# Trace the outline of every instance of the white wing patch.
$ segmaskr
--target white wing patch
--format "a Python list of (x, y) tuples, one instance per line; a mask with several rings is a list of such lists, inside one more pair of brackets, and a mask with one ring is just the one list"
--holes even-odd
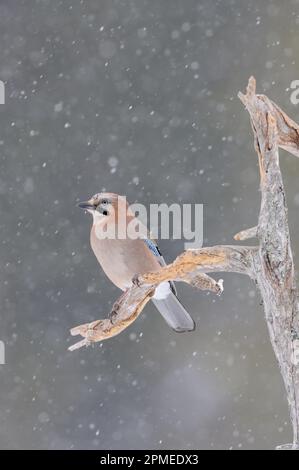
[(166, 299), (171, 292), (172, 292), (168, 281), (164, 281), (166, 282), (162, 282), (156, 289), (153, 298), (159, 300)]

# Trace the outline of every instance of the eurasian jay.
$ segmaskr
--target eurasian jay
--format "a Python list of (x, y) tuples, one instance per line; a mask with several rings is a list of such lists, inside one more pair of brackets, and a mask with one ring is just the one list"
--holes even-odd
[[(142, 225), (131, 211), (125, 198), (113, 193), (97, 193), (87, 201), (78, 203), (79, 207), (88, 211), (93, 217), (93, 222), (90, 234), (90, 241), (92, 249), (105, 274), (116, 286), (125, 292), (132, 284), (132, 280), (135, 275), (156, 271), (166, 264), (155, 241), (150, 238), (146, 229), (144, 237), (132, 238), (127, 236), (127, 228), (131, 222), (138, 222), (140, 228)], [(171, 328), (178, 332), (191, 331), (195, 329), (195, 322), (177, 298), (176, 290), (173, 282), (162, 282), (156, 289), (152, 299), (156, 307)], [(119, 233), (126, 234), (120, 237)]]

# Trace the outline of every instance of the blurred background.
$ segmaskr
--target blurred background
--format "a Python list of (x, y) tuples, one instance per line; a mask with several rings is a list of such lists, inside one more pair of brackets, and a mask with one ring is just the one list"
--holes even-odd
[[(6, 365), (0, 366), (0, 448), (5, 449), (269, 449), (292, 438), (283, 383), (268, 338), (260, 297), (250, 279), (235, 274), (215, 275), (224, 278), (225, 291), (221, 298), (195, 290), (185, 284), (178, 286), (180, 298), (198, 322), (196, 332), (179, 335), (170, 330), (153, 306), (148, 305), (136, 322), (119, 336), (90, 348), (70, 353), (66, 348), (74, 342), (68, 330), (78, 324), (105, 317), (119, 293), (101, 271), (89, 246), (90, 217), (75, 207), (76, 202), (104, 189), (126, 195), (131, 202), (154, 203), (204, 203), (204, 244), (233, 243), (233, 233), (257, 223), (260, 199), (258, 169), (248, 114), (235, 95), (245, 89), (249, 75), (256, 75), (259, 92), (265, 92), (298, 122), (299, 108), (290, 102), (290, 83), (299, 78), (298, 64), (299, 0), (282, 1), (138, 0), (25, 0), (0, 0), (1, 47), (0, 52), (0, 79), (6, 83), (6, 104), (0, 106), (1, 303), (0, 338), (6, 344)], [(294, 254), (299, 259), (298, 211), (299, 207), (299, 161), (281, 151), (281, 162), (287, 193)], [(169, 262), (183, 250), (183, 241), (163, 241), (160, 248)]]

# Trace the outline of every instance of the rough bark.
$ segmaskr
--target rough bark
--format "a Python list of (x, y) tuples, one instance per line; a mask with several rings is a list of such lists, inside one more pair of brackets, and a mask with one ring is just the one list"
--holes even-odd
[(171, 280), (186, 282), (202, 290), (211, 290), (217, 294), (221, 293), (223, 289), (221, 280), (217, 282), (205, 273), (214, 272), (231, 272), (248, 275), (254, 280), (262, 296), (266, 320), (273, 349), (277, 359), (286, 389), (293, 431), (293, 442), (279, 447), (281, 449), (299, 449), (299, 305), (290, 240), (285, 193), (279, 163), (279, 146), (299, 158), (299, 126), (293, 121), (274, 103), (264, 95), (257, 95), (255, 79), (251, 77), (248, 84), (246, 94), (239, 93), (239, 97), (249, 112), (254, 136), (254, 142), (259, 161), (261, 193), (261, 207), (257, 226), (240, 232), (234, 236), (236, 240), (258, 239), (257, 246), (218, 246), (185, 251), (171, 264), (157, 272), (135, 277), (131, 288), (115, 303), (109, 318), (76, 327), (71, 330), (71, 335), (80, 335), (85, 338), (68, 349), (73, 350), (116, 335), (122, 331), (135, 320), (151, 297), (156, 286), (162, 281)]

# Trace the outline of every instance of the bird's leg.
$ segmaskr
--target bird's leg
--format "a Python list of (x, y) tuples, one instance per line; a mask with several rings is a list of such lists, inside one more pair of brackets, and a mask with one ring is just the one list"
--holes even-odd
[(117, 316), (117, 310), (113, 307), (112, 311), (109, 313), (108, 317), (111, 323), (114, 324)]
[(112, 309), (108, 316), (109, 319), (112, 324), (114, 324), (118, 314), (118, 312), (121, 306), (123, 299), (127, 293), (128, 289), (128, 287), (122, 294), (119, 298), (113, 305)]
[(120, 306), (119, 302), (115, 302), (113, 305), (112, 309), (108, 316), (109, 319), (112, 324), (114, 324), (117, 317), (117, 316)]
[(135, 286), (140, 287), (141, 285), (140, 279), (139, 278), (139, 274), (135, 274), (132, 279), (132, 284)]
[[(142, 275), (138, 274), (135, 274), (132, 279), (132, 285), (140, 288), (144, 287), (144, 282), (142, 278)], [(155, 289), (159, 283), (158, 282), (154, 289), (150, 290), (152, 291), (148, 293), (149, 297), (152, 297), (154, 295), (155, 291)]]

